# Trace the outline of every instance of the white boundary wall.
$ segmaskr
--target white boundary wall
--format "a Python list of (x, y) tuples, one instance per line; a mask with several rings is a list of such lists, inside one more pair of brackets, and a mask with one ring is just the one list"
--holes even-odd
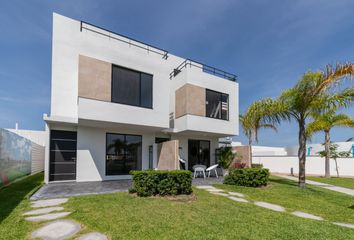
[[(269, 169), (273, 173), (290, 174), (291, 168), (293, 168), (294, 174), (298, 174), (298, 156), (253, 156), (252, 163), (261, 163), (264, 167)], [(306, 165), (306, 174), (311, 175), (324, 175), (325, 169), (325, 159), (320, 157), (311, 156), (311, 157), (307, 156)], [(337, 159), (339, 172), (339, 176), (354, 177), (354, 158), (341, 158)], [(330, 170), (332, 176), (336, 176), (335, 161), (331, 159), (330, 164)]]

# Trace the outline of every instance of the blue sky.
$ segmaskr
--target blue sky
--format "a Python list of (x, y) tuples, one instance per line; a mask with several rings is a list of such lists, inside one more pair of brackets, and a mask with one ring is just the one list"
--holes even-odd
[[(242, 113), (251, 102), (264, 97), (276, 97), (283, 90), (294, 85), (304, 72), (323, 68), (328, 63), (354, 60), (354, 1), (350, 0), (331, 1), (317, 0), (280, 0), (266, 1), (262, 0), (246, 1), (203, 0), (197, 1), (156, 1), (62, 0), (58, 1), (36, 0), (28, 1), (6, 0), (0, 2), (0, 127), (14, 127), (16, 121), (20, 127), (26, 129), (44, 129), (42, 114), (50, 112), (51, 46), (51, 34), (52, 12), (92, 23), (166, 49), (177, 55), (194, 59), (238, 75), (240, 87), (240, 109)], [(277, 134), (267, 130), (261, 131), (259, 144), (279, 146), (297, 144), (297, 128), (295, 124), (283, 123)], [(334, 140), (343, 140), (354, 136), (354, 129), (335, 129), (332, 134)], [(313, 142), (322, 142), (323, 135), (319, 134), (313, 138)], [(354, 117), (354, 108), (345, 110)], [(246, 141), (242, 134), (237, 140)]]

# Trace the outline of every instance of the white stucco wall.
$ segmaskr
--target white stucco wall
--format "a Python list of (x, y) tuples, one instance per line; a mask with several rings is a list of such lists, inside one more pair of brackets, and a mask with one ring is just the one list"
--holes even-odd
[[(294, 156), (254, 156), (252, 160), (253, 163), (261, 163), (266, 168), (270, 169), (271, 172), (276, 173), (290, 174), (291, 168), (293, 168), (294, 174), (298, 174), (298, 157)], [(306, 174), (313, 175), (324, 175), (325, 171), (325, 162), (324, 158), (311, 156), (312, 157), (307, 157), (306, 164)], [(339, 172), (340, 176), (347, 176), (354, 177), (354, 158), (340, 158), (342, 159), (337, 159)], [(332, 176), (336, 176), (335, 162), (332, 159), (330, 162), (330, 170)]]
[(281, 147), (277, 147), (259, 146), (252, 146), (252, 152), (253, 156), (262, 156), (279, 155), (287, 155), (287, 152), (285, 148)]

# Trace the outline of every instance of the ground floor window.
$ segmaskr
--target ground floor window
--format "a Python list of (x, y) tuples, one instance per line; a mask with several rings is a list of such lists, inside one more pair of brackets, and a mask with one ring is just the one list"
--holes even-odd
[(113, 133), (106, 133), (106, 175), (127, 175), (132, 170), (142, 170), (142, 136), (138, 135), (117, 134)]

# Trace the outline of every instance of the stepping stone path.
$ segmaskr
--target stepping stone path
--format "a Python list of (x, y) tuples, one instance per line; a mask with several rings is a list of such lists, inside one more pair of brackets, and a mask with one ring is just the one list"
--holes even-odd
[[(65, 209), (59, 205), (67, 202), (69, 200), (66, 198), (59, 198), (57, 199), (53, 199), (33, 201), (31, 207), (37, 209), (27, 212), (22, 215), (26, 216), (30, 216), (25, 218), (25, 220), (38, 222), (41, 221), (47, 221), (65, 217), (71, 214), (71, 212), (59, 212)], [(45, 240), (61, 240), (74, 237), (81, 230), (81, 226), (79, 223), (69, 220), (57, 220), (48, 223), (32, 233), (32, 238), (39, 238)], [(89, 233), (82, 236), (78, 239), (89, 240), (107, 240), (108, 238), (103, 234), (96, 232), (92, 232), (94, 233)]]
[(343, 223), (333, 222), (333, 224), (340, 226), (354, 229), (354, 225), (353, 224), (349, 224)]
[(60, 240), (68, 238), (73, 236), (78, 233), (81, 229), (81, 227), (79, 223), (73, 221), (65, 220), (56, 220), (58, 221), (51, 222), (48, 224), (40, 228), (32, 233), (32, 238), (40, 238), (46, 240)]
[(49, 208), (44, 208), (38, 209), (31, 211), (27, 212), (23, 214), (24, 216), (29, 215), (36, 215), (50, 213), (56, 211), (61, 211), (65, 209), (62, 207), (47, 207)]
[(246, 196), (245, 195), (241, 193), (235, 192), (229, 192), (229, 195), (240, 197), (242, 198)]
[(41, 221), (45, 221), (52, 220), (68, 216), (68, 215), (72, 213), (68, 212), (60, 212), (58, 213), (53, 213), (42, 215), (30, 217), (25, 218), (25, 220), (30, 221), (36, 222)]
[[(208, 185), (205, 185), (201, 186), (196, 186), (196, 188), (205, 190), (215, 195), (218, 195), (227, 197), (231, 200), (238, 202), (248, 203), (249, 201), (245, 199), (245, 195), (241, 193), (235, 192), (227, 192), (221, 189), (218, 189), (212, 186)], [(286, 212), (285, 208), (279, 205), (274, 204), (265, 202), (256, 202), (258, 201), (252, 203), (256, 205), (267, 209), (268, 209), (279, 212)], [(315, 215), (299, 211), (296, 211), (291, 213), (293, 215), (299, 217), (315, 220), (319, 221), (323, 220), (323, 218)], [(354, 229), (354, 224), (342, 223), (336, 222), (332, 222), (332, 224), (348, 228)]]
[(323, 218), (307, 213), (299, 211), (296, 211), (292, 213), (293, 215), (304, 218), (316, 220), (320, 221), (324, 219)]
[(60, 198), (56, 199), (40, 200), (32, 202), (32, 208), (41, 208), (46, 207), (57, 206), (61, 204), (65, 203), (69, 200), (66, 198)]
[(228, 194), (220, 192), (209, 192), (215, 195), (226, 196), (226, 197), (229, 196)]
[(285, 208), (281, 206), (278, 205), (265, 202), (254, 202), (254, 204), (260, 207), (266, 208), (271, 210), (281, 212), (285, 212)]
[(240, 202), (244, 202), (247, 203), (248, 201), (246, 199), (242, 198), (235, 197), (233, 196), (229, 196), (228, 198), (234, 201)]
[(90, 233), (83, 235), (78, 239), (80, 240), (108, 240), (108, 238), (104, 235), (100, 233), (96, 232), (91, 232), (93, 233)]

